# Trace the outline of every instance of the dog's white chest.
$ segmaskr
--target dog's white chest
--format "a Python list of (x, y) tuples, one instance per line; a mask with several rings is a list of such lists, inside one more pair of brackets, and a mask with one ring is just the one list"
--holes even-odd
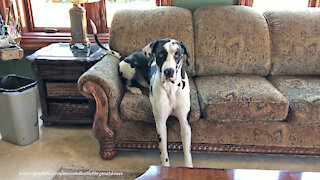
[(168, 99), (170, 108), (174, 108), (175, 107), (176, 97), (177, 85), (174, 84), (169, 82), (170, 83), (167, 83), (163, 84), (165, 92), (166, 92)]
[[(153, 91), (152, 96), (156, 96), (159, 97), (155, 99), (161, 99), (161, 102), (156, 102), (163, 104), (163, 105), (168, 107), (168, 109), (174, 109), (176, 100), (176, 95), (178, 88), (179, 87), (175, 84), (170, 82), (164, 83), (162, 83), (160, 76), (161, 75), (157, 72), (153, 77), (151, 80), (151, 84), (153, 88)], [(149, 99), (152, 101), (153, 98)]]

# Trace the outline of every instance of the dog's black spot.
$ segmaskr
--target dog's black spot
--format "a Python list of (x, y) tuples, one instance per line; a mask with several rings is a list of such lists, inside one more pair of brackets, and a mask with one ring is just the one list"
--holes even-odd
[(121, 77), (123, 76), (123, 74), (120, 70), (120, 66), (118, 66), (118, 72)]
[(121, 56), (120, 59), (120, 61), (124, 60), (126, 57), (125, 56)]
[(168, 162), (168, 158), (166, 158), (166, 162)]
[(160, 150), (160, 154), (161, 156), (161, 152)]
[(184, 68), (182, 66), (181, 71), (181, 75), (182, 79), (185, 79), (185, 75), (186, 73)]
[(161, 142), (161, 138), (159, 134), (157, 134), (158, 136), (158, 141)]
[(153, 90), (151, 85), (150, 90), (152, 96), (153, 94)]
[(130, 64), (130, 60), (127, 58), (126, 57), (123, 61), (129, 64)]
[(185, 85), (185, 81), (182, 81), (182, 89), (184, 89)]
[(188, 49), (185, 43), (184, 42), (180, 42), (180, 45), (183, 50), (185, 51), (182, 53), (187, 55), (187, 57), (186, 62), (188, 66), (190, 65), (188, 61), (189, 57), (190, 59), (190, 54)]
[(186, 62), (187, 66), (190, 66), (190, 63), (188, 59), (186, 59)]
[(156, 56), (156, 62), (159, 68), (160, 68), (160, 73), (161, 71), (161, 69), (163, 68), (161, 68), (163, 64), (167, 58), (168, 53), (166, 49), (163, 49), (163, 50), (159, 52)]
[(150, 84), (150, 80), (154, 74), (155, 74), (157, 70), (157, 66), (155, 65), (153, 66), (151, 66), (149, 72), (148, 80), (147, 80)]
[(131, 62), (130, 65), (131, 68), (135, 68), (136, 66), (137, 65), (133, 62)]
[(127, 79), (122, 76), (120, 76), (120, 78), (123, 84), (126, 84)]
[(112, 54), (115, 54), (114, 51), (111, 51)]
[(182, 57), (182, 53), (180, 49), (177, 49), (174, 55), (175, 60), (177, 64), (181, 61)]
[(157, 64), (160, 69), (160, 73), (161, 72), (162, 66), (164, 62), (167, 58), (168, 51), (167, 53), (167, 51), (164, 47), (165, 44), (169, 42), (170, 42), (171, 39), (167, 38), (165, 39), (163, 39), (159, 41), (155, 41), (154, 45), (153, 45), (151, 50), (151, 54), (155, 54), (155, 56), (156, 60), (155, 58)]
[(144, 52), (144, 55), (147, 56), (147, 52)]
[(180, 88), (181, 84), (181, 83), (179, 83), (178, 85)]
[(136, 87), (141, 89), (141, 85), (135, 80), (133, 80), (135, 79), (131, 80), (130, 85), (130, 87)]

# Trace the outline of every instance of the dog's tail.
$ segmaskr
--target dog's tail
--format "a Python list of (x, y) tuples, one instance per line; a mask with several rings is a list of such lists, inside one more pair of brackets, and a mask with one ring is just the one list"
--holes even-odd
[(90, 23), (92, 27), (94, 36), (94, 38), (98, 46), (103, 49), (106, 53), (115, 57), (121, 60), (122, 60), (126, 57), (123, 56), (119, 53), (113, 50), (111, 50), (109, 46), (107, 47), (105, 47), (99, 42), (97, 34), (97, 29), (93, 21), (90, 18)]

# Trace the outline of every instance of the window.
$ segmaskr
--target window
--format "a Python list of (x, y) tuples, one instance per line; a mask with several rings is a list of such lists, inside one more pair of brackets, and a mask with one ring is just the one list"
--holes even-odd
[[(28, 32), (43, 32), (47, 29), (56, 29), (60, 32), (70, 32), (70, 19), (69, 10), (73, 7), (73, 3), (70, 3), (69, 0), (23, 0), (26, 11), (26, 22), (28, 25)], [(85, 10), (90, 11), (89, 14), (93, 16), (98, 16), (100, 11), (91, 11), (87, 8)], [(89, 4), (81, 5), (85, 7), (91, 7)], [(90, 14), (90, 12), (94, 12), (96, 14)], [(19, 0), (17, 1), (23, 1)]]
[(30, 0), (31, 11), (33, 19), (33, 25), (35, 28), (54, 27), (60, 28), (58, 27), (70, 28), (70, 22), (69, 9), (72, 8), (72, 3), (69, 3), (67, 0), (56, 3), (52, 1), (46, 0)]
[(155, 0), (117, 0), (106, 0), (107, 18), (107, 24), (109, 28), (111, 25), (111, 23), (114, 13), (122, 9), (150, 9), (156, 7), (156, 3)]
[(300, 9), (307, 8), (309, 0), (280, 0), (282, 1), (276, 0), (254, 0), (253, 3), (253, 8), (257, 9), (258, 11), (262, 13), (269, 10), (279, 10), (288, 9), (286, 10), (295, 9)]
[[(20, 46), (25, 49), (38, 49), (51, 43), (56, 42), (70, 42), (70, 25), (69, 10), (72, 6), (72, 3), (69, 3), (68, 0), (13, 0), (18, 6), (18, 12), (22, 22), (22, 40)], [(173, 4), (172, 0), (101, 0), (98, 2), (90, 3), (83, 5), (86, 9), (87, 25), (90, 18), (96, 23), (99, 38), (102, 43), (107, 43), (108, 39), (108, 27), (110, 27), (112, 16), (117, 10), (130, 8), (131, 9), (145, 9), (152, 8), (156, 6), (170, 6)], [(5, 15), (5, 9), (9, 7), (9, 0), (0, 0), (1, 15)], [(88, 36), (91, 42), (95, 41), (91, 32), (91, 28), (88, 28)], [(58, 29), (58, 32), (54, 33), (46, 33), (45, 29)], [(13, 9), (11, 13), (15, 13)], [(57, 1), (60, 3), (53, 3)]]

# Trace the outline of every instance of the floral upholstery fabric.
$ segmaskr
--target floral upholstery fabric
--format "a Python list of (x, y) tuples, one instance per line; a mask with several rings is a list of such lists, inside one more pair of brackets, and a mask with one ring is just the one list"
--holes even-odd
[(78, 80), (78, 86), (81, 93), (87, 97), (91, 97), (91, 95), (84, 92), (83, 89), (83, 85), (88, 81), (92, 81), (96, 83), (102, 87), (105, 91), (107, 95), (109, 103), (109, 107), (110, 107), (112, 112), (114, 109), (117, 113), (118, 112), (117, 107), (119, 107), (122, 97), (125, 91), (125, 89), (119, 76), (118, 69), (119, 60), (116, 58), (112, 56), (108, 55), (106, 55), (103, 59), (98, 62), (87, 71), (83, 74), (81, 76)]
[[(111, 47), (125, 55), (139, 50), (150, 41), (166, 37), (180, 38), (188, 44), (192, 58), (194, 45), (196, 49), (197, 65), (196, 70), (193, 62), (188, 70), (189, 76), (197, 71), (199, 76), (194, 79), (197, 86), (191, 85), (191, 111), (189, 115), (193, 143), (205, 144), (209, 143), (221, 145), (231, 144), (230, 149), (235, 148), (231, 145), (262, 146), (267, 146), (271, 153), (284, 153), (276, 148), (283, 147), (320, 148), (319, 108), (320, 90), (319, 74), (320, 70), (319, 56), (319, 23), (313, 23), (319, 21), (319, 10), (311, 9), (300, 12), (282, 11), (264, 13), (266, 19), (249, 8), (232, 6), (228, 7), (206, 7), (195, 12), (194, 21), (196, 37), (193, 43), (193, 27), (191, 13), (187, 10), (173, 7), (142, 11), (124, 11), (116, 13), (110, 33), (110, 41)], [(147, 96), (140, 96), (127, 93), (118, 75), (118, 60), (110, 56), (106, 56), (103, 60), (95, 64), (91, 69), (81, 76), (78, 82), (80, 91), (89, 98), (91, 96), (83, 92), (82, 87), (85, 82), (90, 80), (99, 84), (107, 94), (109, 102), (108, 126), (113, 131), (116, 144), (124, 142), (158, 142), (155, 124), (145, 122), (154, 122), (152, 114), (151, 105)], [(181, 142), (181, 134), (179, 121), (168, 122), (168, 142)], [(291, 76), (273, 76), (267, 79), (271, 82), (255, 74), (266, 76), (271, 68), (271, 74), (292, 75), (319, 75), (313, 77)], [(319, 155), (318, 149), (309, 149), (308, 152), (314, 152)], [(101, 147), (106, 146), (105, 142), (101, 142)], [(152, 22), (155, 17), (160, 20)], [(216, 76), (200, 76), (213, 74)], [(198, 101), (198, 95), (201, 105)]]
[(287, 117), (289, 103), (287, 99), (263, 77), (259, 76), (245, 75), (219, 75), (217, 76), (204, 76), (196, 78), (195, 81), (198, 91), (202, 114), (205, 120), (218, 121), (282, 121)]
[(272, 55), (271, 60), (272, 62), (271, 75), (320, 75), (320, 26), (319, 22), (320, 16), (320, 11), (316, 8), (308, 8), (308, 9), (297, 11), (276, 11), (266, 12), (265, 16), (268, 22), (271, 39)]
[[(152, 106), (148, 96), (146, 95), (141, 95), (133, 94), (129, 92), (125, 93), (125, 94), (121, 103), (120, 110), (121, 118), (124, 120), (149, 122), (154, 123), (154, 119), (152, 110)], [(190, 77), (189, 82), (190, 86), (191, 108), (188, 119), (191, 122), (198, 120), (200, 117), (200, 108), (196, 87), (192, 79)]]
[(119, 52), (124, 55), (128, 55), (136, 51), (140, 51), (148, 44), (155, 40), (166, 38), (172, 38), (185, 43), (190, 51), (190, 66), (183, 65), (190, 78), (195, 74), (193, 55), (194, 49), (194, 43), (193, 28), (192, 15), (190, 11), (186, 9), (175, 7), (160, 7), (150, 10), (145, 10), (141, 11), (137, 10), (125, 10), (117, 12), (114, 16), (112, 22), (110, 32), (110, 38), (109, 43), (111, 48)]
[(208, 6), (210, 7), (199, 8), (194, 14), (195, 38), (195, 47), (196, 67), (197, 75), (214, 75), (237, 74), (246, 74), (267, 76), (269, 72), (271, 63), (270, 56), (270, 39), (268, 30), (268, 26), (265, 19), (262, 14), (258, 13), (251, 8), (235, 6)]
[(311, 123), (320, 122), (320, 77), (291, 76), (274, 76), (269, 78), (269, 81), (289, 100), (290, 104), (290, 113), (288, 119), (289, 122), (296, 122)]

